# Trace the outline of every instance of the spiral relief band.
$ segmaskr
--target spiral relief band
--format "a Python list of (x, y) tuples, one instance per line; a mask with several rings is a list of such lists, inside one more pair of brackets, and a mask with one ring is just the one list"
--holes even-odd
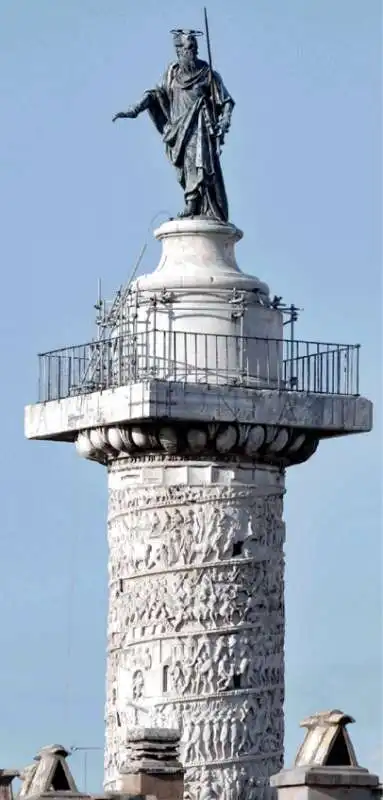
[[(269, 797), (268, 776), (281, 768), (283, 757), (284, 654), (283, 547), (285, 533), (282, 513), (284, 486), (283, 471), (277, 465), (240, 463), (219, 458), (213, 468), (211, 462), (160, 454), (144, 452), (141, 459), (130, 454), (109, 459), (109, 576), (108, 665), (106, 719), (106, 788), (113, 789), (119, 766), (125, 728), (139, 724), (181, 729), (181, 757), (186, 769), (186, 799), (199, 800), (201, 791), (214, 791), (224, 800), (232, 798), (233, 785), (237, 787), (237, 797)], [(143, 432), (142, 441), (157, 442), (152, 429)]]

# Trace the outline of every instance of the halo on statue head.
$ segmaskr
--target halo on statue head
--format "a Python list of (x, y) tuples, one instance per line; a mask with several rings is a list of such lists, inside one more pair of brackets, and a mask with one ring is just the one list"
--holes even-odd
[(197, 37), (203, 36), (203, 32), (197, 30), (191, 29), (173, 29), (170, 31), (173, 36), (174, 43), (175, 47), (182, 47), (188, 41), (193, 41), (197, 42)]
[(186, 35), (194, 36), (199, 37), (197, 36), (202, 36), (205, 34), (204, 33), (198, 30), (190, 29), (173, 29), (169, 32), (174, 35), (181, 35), (188, 36)]

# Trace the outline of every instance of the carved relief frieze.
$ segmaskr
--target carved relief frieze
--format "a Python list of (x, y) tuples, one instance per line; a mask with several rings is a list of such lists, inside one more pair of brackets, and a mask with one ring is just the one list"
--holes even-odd
[[(260, 692), (274, 686), (283, 686), (283, 624), (281, 623), (271, 631), (265, 633), (250, 629), (224, 635), (213, 634), (170, 639), (160, 647), (157, 639), (146, 645), (131, 645), (124, 650), (116, 651), (110, 656), (114, 667), (115, 680), (109, 684), (109, 699), (116, 702), (118, 687), (118, 673), (119, 667), (133, 675), (139, 670), (143, 676), (143, 688), (142, 695), (148, 694), (155, 695), (160, 692), (165, 697), (185, 698), (190, 695), (197, 696), (215, 695), (222, 692), (244, 691), (256, 689)], [(158, 684), (157, 675), (161, 678)]]
[(217, 700), (181, 704), (171, 703), (162, 706), (158, 703), (153, 712), (154, 725), (163, 726), (177, 726), (181, 732), (181, 745), (182, 759), (186, 765), (203, 764), (241, 759), (245, 757), (256, 756), (258, 762), (272, 754), (281, 754), (283, 747), (284, 721), (281, 706), (283, 702), (283, 688), (277, 688), (258, 695), (249, 695), (239, 700), (235, 696), (223, 703)]
[(227, 765), (224, 770), (218, 767), (194, 767), (189, 770), (184, 796), (184, 800), (234, 800), (275, 800), (274, 790), (269, 788), (268, 776), (277, 773), (282, 767), (282, 759), (277, 755), (266, 761)]
[[(135, 628), (153, 628), (158, 632), (175, 632), (196, 627), (201, 630), (256, 622), (260, 615), (283, 612), (282, 584), (283, 559), (271, 561), (251, 562), (238, 566), (232, 563), (224, 566), (194, 569), (186, 572), (173, 572), (157, 575), (155, 581), (147, 576), (124, 582), (122, 594), (118, 588), (118, 617), (124, 628), (131, 630)], [(110, 620), (110, 630), (116, 619), (116, 604), (113, 604), (113, 614)]]
[(186, 797), (232, 799), (234, 786), (238, 797), (267, 797), (266, 777), (280, 768), (283, 748), (284, 646), (283, 556), (284, 528), (282, 517), (283, 477), (277, 467), (264, 466), (253, 472), (253, 485), (241, 483), (209, 483), (194, 485), (159, 483), (129, 483), (129, 470), (135, 468), (128, 459), (110, 464), (110, 499), (108, 519), (110, 600), (108, 620), (108, 670), (106, 707), (107, 741), (107, 774), (111, 776), (117, 771), (126, 728), (136, 725), (176, 727), (181, 731), (182, 760), (186, 767)]
[(279, 550), (284, 540), (284, 525), (281, 519), (282, 499), (279, 494), (255, 500), (250, 490), (245, 497), (238, 496), (231, 488), (222, 493), (217, 503), (217, 490), (206, 489), (201, 503), (201, 491), (185, 487), (176, 491), (160, 487), (153, 497), (153, 489), (150, 497), (151, 507), (147, 502), (147, 493), (134, 491), (130, 488), (114, 491), (109, 513), (109, 545), (114, 554), (110, 575), (111, 580), (153, 570), (165, 570), (170, 568), (231, 559), (236, 555), (246, 558), (261, 559), (270, 559), (269, 547)]

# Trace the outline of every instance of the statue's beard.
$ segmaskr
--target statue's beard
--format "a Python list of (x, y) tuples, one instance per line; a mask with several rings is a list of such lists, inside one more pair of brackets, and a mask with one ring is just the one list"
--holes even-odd
[(187, 73), (195, 71), (197, 59), (196, 55), (187, 55), (180, 54), (178, 57), (179, 64), (182, 70)]

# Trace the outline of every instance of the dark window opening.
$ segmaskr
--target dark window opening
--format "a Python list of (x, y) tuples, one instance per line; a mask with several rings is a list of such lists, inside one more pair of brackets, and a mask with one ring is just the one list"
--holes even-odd
[(53, 791), (67, 791), (71, 788), (68, 781), (63, 768), (61, 762), (58, 762), (51, 781), (51, 787)]
[(236, 689), (240, 689), (241, 687), (241, 674), (237, 673), (235, 673), (233, 677), (233, 688)]
[(124, 590), (123, 583), (123, 579), (120, 579), (119, 582), (119, 590), (122, 594)]
[(342, 729), (341, 731), (340, 729), (326, 759), (325, 766), (351, 766), (351, 761), (350, 756)]
[(238, 541), (233, 543), (232, 554), (233, 557), (241, 555), (243, 547), (244, 542), (242, 541)]
[(167, 692), (168, 690), (169, 667), (167, 664), (163, 669), (163, 692)]

